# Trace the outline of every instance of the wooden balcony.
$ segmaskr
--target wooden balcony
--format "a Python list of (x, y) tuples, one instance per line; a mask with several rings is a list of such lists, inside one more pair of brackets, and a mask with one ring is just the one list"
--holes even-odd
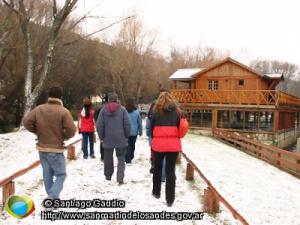
[(281, 91), (271, 90), (218, 90), (210, 91), (212, 90), (189, 89), (173, 89), (172, 92), (173, 97), (181, 103), (188, 103), (211, 104), (224, 104), (245, 105), (268, 106), (273, 106), (277, 107), (282, 106), (289, 106), (300, 107), (300, 98), (295, 97)]

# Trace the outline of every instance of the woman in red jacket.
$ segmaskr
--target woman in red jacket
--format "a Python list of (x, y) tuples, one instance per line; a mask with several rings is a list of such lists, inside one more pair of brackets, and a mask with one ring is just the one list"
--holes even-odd
[(92, 110), (92, 106), (91, 101), (88, 97), (83, 100), (83, 108), (80, 113), (78, 125), (79, 133), (82, 133), (82, 142), (83, 158), (86, 159), (88, 158), (88, 143), (89, 141), (90, 149), (90, 156), (91, 158), (95, 158), (94, 153), (94, 132), (95, 130), (94, 125), (95, 125), (93, 117), (94, 111)]
[(172, 206), (175, 199), (175, 182), (176, 178), (175, 173), (175, 165), (178, 154), (181, 150), (181, 141), (179, 137), (179, 131), (178, 129), (180, 121), (180, 117), (181, 111), (177, 106), (170, 93), (166, 92), (162, 92), (158, 98), (155, 105), (154, 104), (152, 119), (151, 118), (152, 141), (151, 146), (154, 153), (154, 165), (153, 182), (153, 186), (152, 195), (156, 198), (160, 198), (161, 186), (162, 167), (163, 159), (166, 158), (166, 200), (168, 206)]

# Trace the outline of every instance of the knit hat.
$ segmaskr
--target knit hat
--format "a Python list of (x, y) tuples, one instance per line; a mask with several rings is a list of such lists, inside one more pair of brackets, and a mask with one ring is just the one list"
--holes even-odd
[(117, 94), (113, 92), (111, 93), (109, 93), (108, 96), (108, 102), (117, 102), (118, 98)]

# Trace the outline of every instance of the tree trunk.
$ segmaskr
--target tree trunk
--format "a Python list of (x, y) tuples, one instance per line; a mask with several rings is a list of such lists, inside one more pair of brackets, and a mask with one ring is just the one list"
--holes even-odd
[(25, 78), (24, 95), (24, 115), (26, 115), (32, 108), (35, 102), (31, 95), (32, 90), (33, 70), (33, 63), (34, 65), (32, 46), (31, 35), (28, 29), (27, 24), (24, 24), (22, 25), (27, 27), (23, 27), (25, 41), (26, 41), (27, 61), (27, 69)]

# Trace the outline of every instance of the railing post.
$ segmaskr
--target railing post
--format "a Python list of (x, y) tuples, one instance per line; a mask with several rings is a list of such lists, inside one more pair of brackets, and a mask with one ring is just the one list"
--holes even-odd
[(14, 181), (11, 181), (3, 185), (2, 194), (2, 206), (4, 207), (6, 202), (9, 197), (10, 196), (14, 194), (15, 192), (15, 185)]
[(67, 147), (67, 158), (70, 160), (75, 160), (76, 159), (75, 154), (75, 147), (72, 145), (71, 145)]
[(279, 168), (280, 166), (281, 163), (280, 162), (281, 154), (279, 153), (277, 153), (277, 159), (276, 163)]
[(180, 152), (179, 152), (176, 160), (176, 164), (180, 164), (181, 162), (181, 160), (182, 156)]
[(212, 191), (210, 187), (208, 187), (208, 188), (204, 190), (204, 212), (207, 213), (218, 213), (219, 211), (219, 202), (217, 197), (213, 191)]
[(186, 176), (186, 180), (191, 181), (189, 180), (194, 180), (194, 170), (193, 166), (189, 163), (187, 163)]

